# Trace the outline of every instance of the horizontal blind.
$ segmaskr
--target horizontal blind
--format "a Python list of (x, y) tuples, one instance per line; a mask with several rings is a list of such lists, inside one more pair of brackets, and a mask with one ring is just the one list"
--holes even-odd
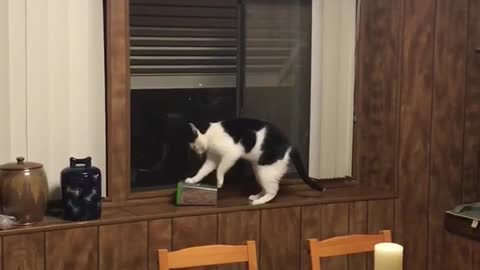
[(130, 0), (130, 68), (132, 76), (152, 76), (194, 74), (236, 74), (237, 64), (239, 16), (239, 5), (236, 0)]
[(299, 15), (299, 9), (302, 1), (280, 0), (251, 0), (245, 2), (245, 69), (246, 83), (247, 87), (270, 86), (288, 86), (295, 82), (291, 80), (295, 72), (302, 63), (299, 58), (302, 49), (302, 41), (304, 46), (305, 44), (302, 39), (304, 31), (308, 30), (308, 25), (301, 25), (302, 18)]

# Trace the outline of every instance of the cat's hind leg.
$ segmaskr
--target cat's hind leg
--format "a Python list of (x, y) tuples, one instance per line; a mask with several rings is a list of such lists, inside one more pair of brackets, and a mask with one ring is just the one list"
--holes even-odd
[(249, 198), (250, 201), (254, 201), (264, 196), (265, 194), (265, 192), (263, 191), (257, 194), (250, 195)]
[(264, 195), (256, 199), (251, 202), (252, 205), (257, 205), (266, 203), (274, 199), (278, 192), (279, 188), (279, 184), (280, 180), (286, 172), (288, 163), (283, 160), (280, 160), (270, 165), (261, 165), (257, 166), (258, 170), (257, 172), (259, 177), (259, 182), (262, 187), (264, 191)]
[(262, 190), (261, 192), (257, 194), (253, 194), (249, 196), (249, 200), (252, 201), (256, 200), (260, 198), (265, 195), (265, 190), (264, 190), (262, 185), (260, 183), (258, 172), (258, 166), (256, 165), (252, 165), (252, 168), (257, 182), (260, 186)]

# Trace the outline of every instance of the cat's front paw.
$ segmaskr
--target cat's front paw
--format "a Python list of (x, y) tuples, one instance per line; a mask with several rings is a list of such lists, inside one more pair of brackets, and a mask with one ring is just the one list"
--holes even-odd
[(223, 183), (217, 183), (217, 189), (219, 189), (223, 187)]

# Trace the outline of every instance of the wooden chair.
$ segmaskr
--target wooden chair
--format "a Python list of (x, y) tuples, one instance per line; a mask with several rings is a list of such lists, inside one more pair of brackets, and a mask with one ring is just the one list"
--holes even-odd
[(247, 241), (245, 245), (238, 245), (234, 246), (230, 245), (216, 245), (193, 247), (171, 252), (165, 249), (158, 250), (159, 270), (166, 270), (191, 267), (216, 265), (246, 262), (249, 270), (258, 270), (256, 251), (256, 245), (255, 241)]
[(391, 232), (388, 230), (382, 230), (379, 234), (371, 235), (351, 235), (335, 237), (320, 241), (316, 239), (309, 239), (310, 256), (311, 258), (312, 270), (320, 270), (320, 259), (326, 257), (338, 256), (373, 251), (375, 244), (386, 242), (391, 242)]

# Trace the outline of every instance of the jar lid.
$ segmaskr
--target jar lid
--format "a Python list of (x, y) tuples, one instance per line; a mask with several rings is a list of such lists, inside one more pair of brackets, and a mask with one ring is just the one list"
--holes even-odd
[(17, 170), (20, 171), (33, 169), (37, 169), (43, 167), (43, 165), (39, 163), (31, 162), (25, 162), (24, 157), (18, 157), (16, 158), (17, 162), (8, 163), (0, 166), (0, 170), (17, 171)]

